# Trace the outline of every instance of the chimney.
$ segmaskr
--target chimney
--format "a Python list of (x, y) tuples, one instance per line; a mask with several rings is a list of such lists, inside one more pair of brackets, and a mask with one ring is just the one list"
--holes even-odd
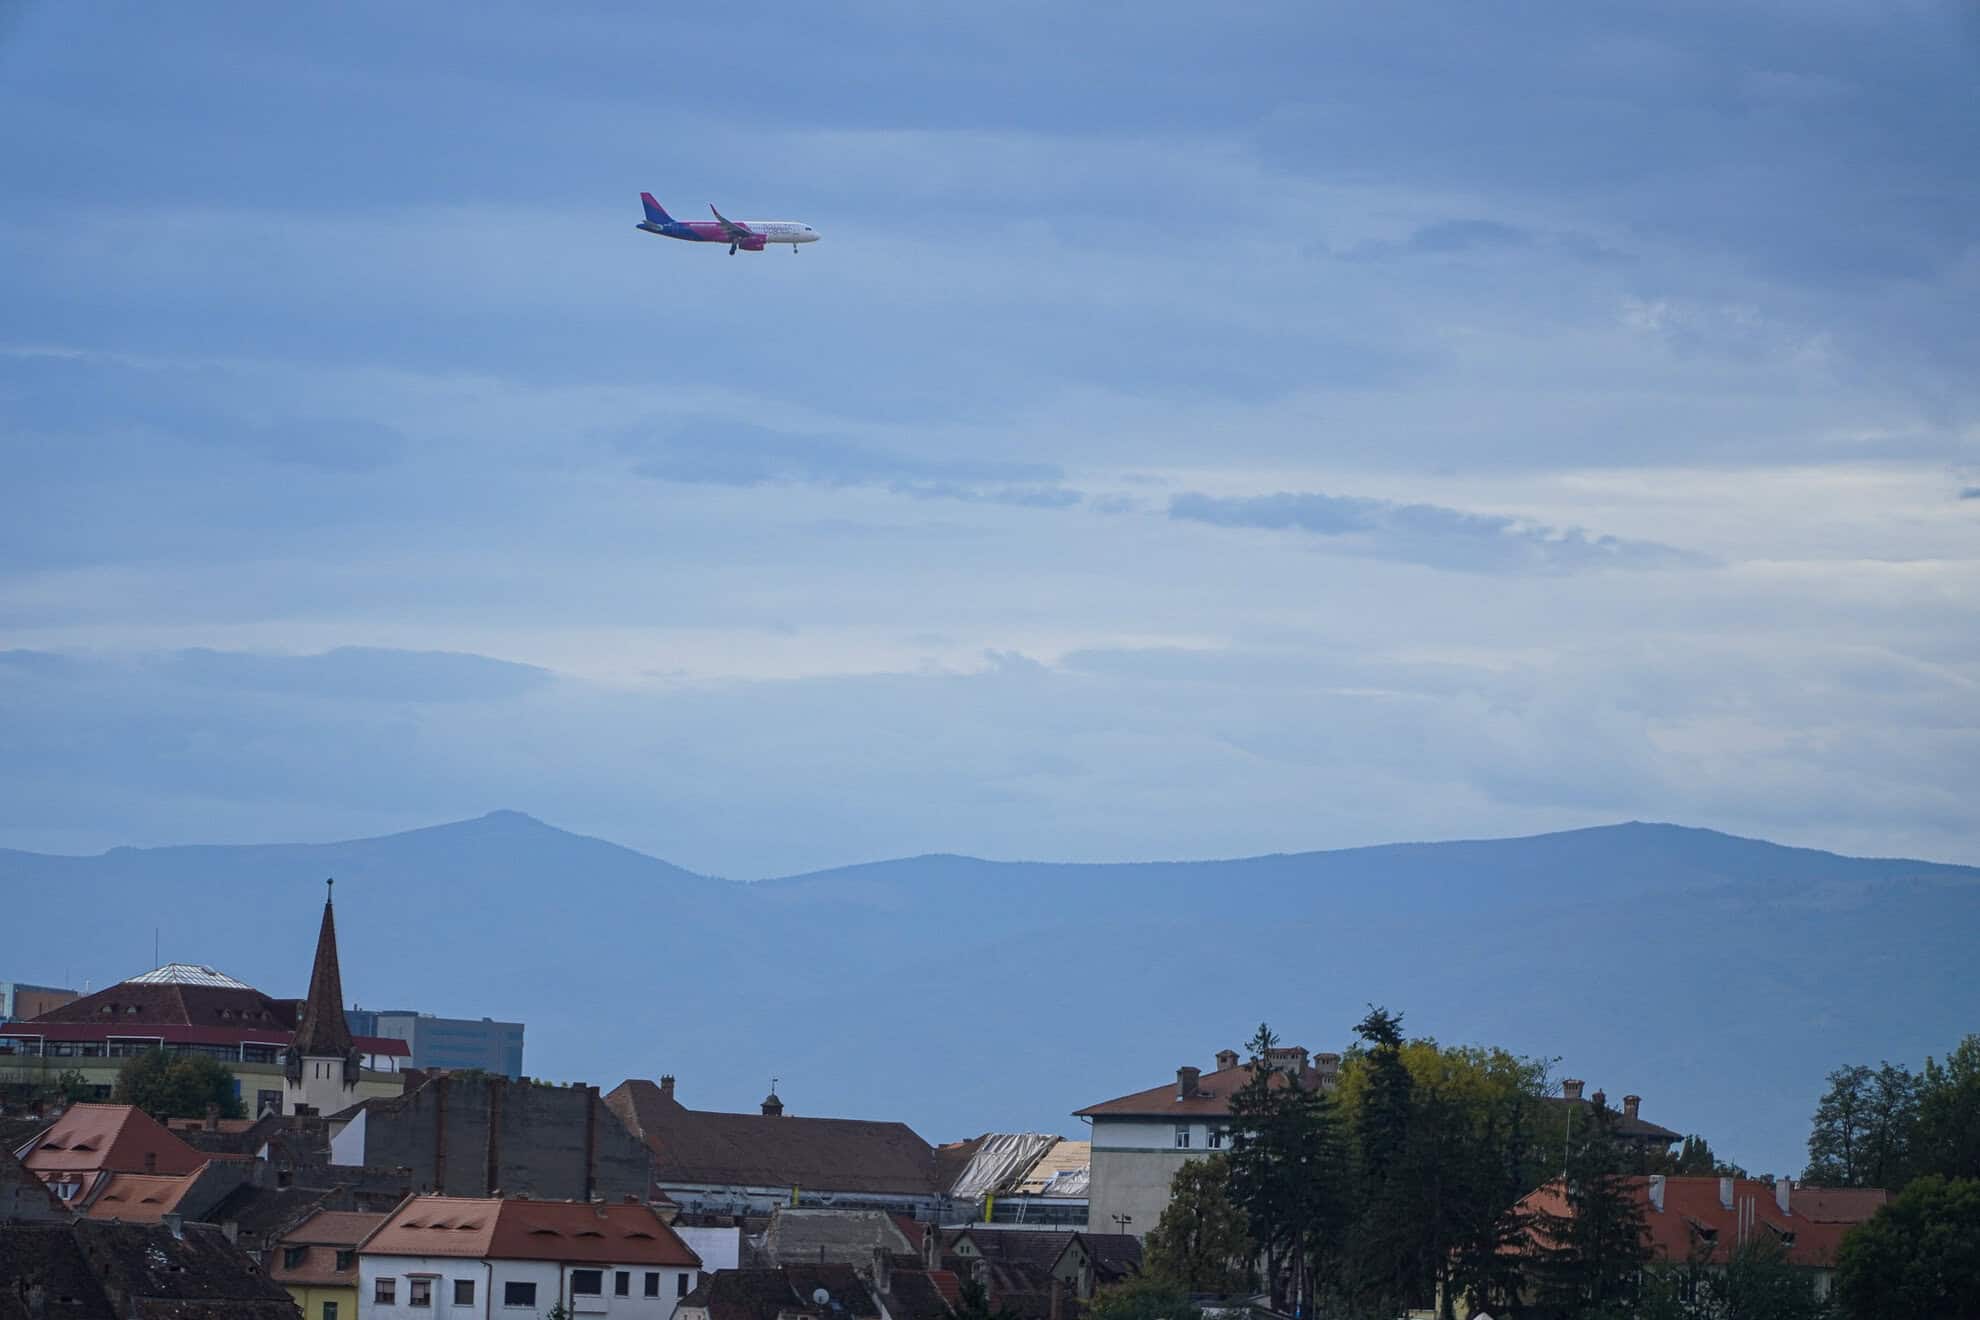
[(890, 1276), (891, 1258), (885, 1247), (875, 1246), (872, 1251), (873, 1280), (876, 1290), (883, 1294), (890, 1292), (891, 1280)]
[(1648, 1194), (1651, 1207), (1654, 1212), (1662, 1213), (1665, 1206), (1666, 1178), (1661, 1173), (1648, 1176)]
[(157, 1173), (157, 1156), (156, 1152), (146, 1151), (143, 1157), (143, 1172), (148, 1175)]
[(1719, 1178), (1719, 1198), (1722, 1208), (1729, 1211), (1733, 1208), (1734, 1190), (1734, 1178), (1726, 1176)]
[(940, 1232), (935, 1224), (924, 1224), (921, 1244), (924, 1269), (932, 1271), (939, 1266), (939, 1250)]
[(659, 1083), (660, 1094), (663, 1099), (670, 1100), (674, 1099), (675, 1077), (670, 1074), (661, 1076)]
[(1226, 1071), (1234, 1069), (1238, 1066), (1239, 1057), (1236, 1051), (1228, 1049), (1217, 1051), (1215, 1058), (1218, 1071)]
[(974, 1281), (988, 1290), (990, 1285), (990, 1263), (987, 1257), (979, 1255), (970, 1259), (969, 1263)]
[(1194, 1067), (1184, 1066), (1177, 1069), (1177, 1101), (1190, 1099), (1197, 1094), (1199, 1087), (1200, 1070)]
[(1637, 1095), (1632, 1094), (1624, 1096), (1623, 1103), (1623, 1114), (1626, 1119), (1633, 1120), (1638, 1120), (1641, 1097)]
[(1606, 1108), (1606, 1093), (1599, 1089), (1594, 1092), (1590, 1098), (1593, 1105), (1598, 1109)]
[(1792, 1214), (1791, 1205), (1792, 1179), (1786, 1178), (1779, 1178), (1774, 1185), (1774, 1191), (1778, 1209), (1783, 1216), (1788, 1216)]
[(1563, 1098), (1570, 1101), (1580, 1101), (1583, 1097), (1584, 1082), (1579, 1079), (1567, 1079), (1562, 1082)]
[(210, 1133), (219, 1131), (220, 1107), (217, 1102), (208, 1102), (205, 1107), (204, 1130)]

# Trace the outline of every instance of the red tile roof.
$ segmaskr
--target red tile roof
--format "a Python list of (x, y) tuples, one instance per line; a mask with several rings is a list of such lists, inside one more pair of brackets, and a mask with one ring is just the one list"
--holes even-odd
[(92, 1197), (85, 1213), (90, 1219), (117, 1220), (127, 1223), (159, 1223), (165, 1214), (173, 1212), (198, 1179), (197, 1173), (174, 1175), (154, 1175), (113, 1173)]
[[(1233, 1067), (1200, 1074), (1194, 1094), (1186, 1098), (1179, 1097), (1179, 1085), (1174, 1081), (1074, 1111), (1076, 1116), (1087, 1117), (1215, 1118), (1229, 1116), (1230, 1097), (1251, 1080), (1251, 1067), (1247, 1062)], [(1310, 1091), (1328, 1083), (1333, 1074), (1308, 1066), (1301, 1075), (1301, 1083)], [(1284, 1086), (1289, 1073), (1274, 1071), (1270, 1084), (1276, 1088)]]
[[(112, 1022), (55, 1022), (38, 1020), (30, 1023), (16, 1022), (0, 1025), (0, 1044), (10, 1041), (92, 1041), (115, 1040), (154, 1041), (166, 1044), (263, 1044), (282, 1049), (293, 1037), (292, 1028), (190, 1026), (167, 1023), (140, 1024), (127, 1026)], [(361, 1054), (410, 1057), (410, 1043), (398, 1038), (354, 1037), (354, 1043)]]
[[(357, 1244), (387, 1219), (387, 1214), (338, 1211), (318, 1211), (281, 1237), (268, 1253), (269, 1276), (283, 1283), (323, 1286), (354, 1286), (358, 1281)], [(348, 1267), (340, 1270), (336, 1263), (340, 1252), (353, 1253)], [(288, 1262), (290, 1249), (300, 1249), (303, 1257), (293, 1265)]]
[(399, 1205), (359, 1248), (366, 1255), (433, 1256), (699, 1268), (701, 1259), (646, 1205), (425, 1196), (416, 1196)]
[(250, 1027), (285, 1033), (294, 1031), (297, 1012), (297, 1001), (274, 999), (257, 990), (194, 986), (177, 983), (138, 983), (127, 981), (113, 985), (15, 1026), (61, 1023), (97, 1023), (130, 1026), (171, 1025), (217, 1027)]
[(1794, 1212), (1816, 1222), (1860, 1223), (1872, 1217), (1876, 1211), (1892, 1199), (1892, 1192), (1879, 1188), (1826, 1188), (1810, 1186), (1797, 1186), (1792, 1189), (1790, 1203)]
[(320, 1210), (299, 1223), (282, 1237), (283, 1242), (295, 1245), (303, 1244), (354, 1247), (389, 1217), (384, 1213)]
[[(1876, 1212), (1871, 1194), (1855, 1199), (1850, 1206), (1827, 1198), (1827, 1189), (1811, 1189), (1808, 1208), (1826, 1217), (1847, 1211), (1854, 1219), (1817, 1218), (1803, 1212), (1804, 1190), (1788, 1185), (1788, 1212), (1780, 1211), (1775, 1188), (1757, 1180), (1694, 1176), (1671, 1176), (1663, 1179), (1663, 1210), (1654, 1208), (1651, 1178), (1639, 1176), (1625, 1180), (1642, 1207), (1651, 1251), (1655, 1258), (1672, 1261), (1698, 1260), (1702, 1263), (1724, 1263), (1739, 1244), (1744, 1207), (1751, 1204), (1751, 1219), (1745, 1222), (1749, 1237), (1766, 1237), (1782, 1246), (1790, 1263), (1811, 1268), (1831, 1268), (1844, 1233)], [(1566, 1201), (1558, 1179), (1523, 1197), (1520, 1208), (1556, 1215), (1565, 1213)], [(1730, 1182), (1730, 1208), (1721, 1182)]]
[(778, 1187), (796, 1186), (802, 1191), (928, 1195), (938, 1193), (935, 1153), (909, 1126), (896, 1122), (740, 1114), (688, 1110), (650, 1081), (629, 1079), (606, 1096), (606, 1102), (655, 1153), (655, 1179), (662, 1183)]
[[(180, 1174), (195, 1171), (208, 1158), (139, 1109), (129, 1105), (76, 1104), (18, 1153), (24, 1166), (38, 1175), (105, 1170), (122, 1173)], [(154, 1160), (147, 1169), (146, 1156)]]

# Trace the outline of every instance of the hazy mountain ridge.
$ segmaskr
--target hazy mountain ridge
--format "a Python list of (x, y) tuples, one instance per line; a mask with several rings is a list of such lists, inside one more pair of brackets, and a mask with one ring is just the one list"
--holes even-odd
[[(1980, 1017), (1980, 991), (1963, 971), (1980, 922), (1980, 867), (1844, 856), (1672, 825), (1633, 823), (1524, 838), (1409, 844), (1207, 861), (1116, 863), (1000, 862), (945, 854), (879, 861), (749, 883), (722, 881), (513, 812), (338, 844), (118, 848), (91, 858), (0, 851), (9, 920), (0, 931), (0, 976), (102, 984), (150, 966), (155, 929), (161, 958), (208, 962), (276, 994), (302, 994), (324, 877), (336, 877), (346, 988), (363, 1005), (525, 1020), (531, 1073), (603, 1083), (675, 1071), (690, 1105), (749, 1108), (776, 1074), (794, 1111), (901, 1117), (937, 1141), (996, 1127), (1078, 1131), (1071, 1109), (1145, 1086), (1242, 1039), (1263, 1017), (1294, 1042), (1336, 1050), (1368, 1001), (1404, 1010), (1410, 1030), (1563, 1058), (1562, 1069), (1612, 1093), (1643, 1093), (1647, 1117), (1712, 1139), (1750, 1166), (1792, 1172), (1823, 1072), (1842, 1062), (1943, 1052)], [(85, 915), (89, 940), (43, 940)]]

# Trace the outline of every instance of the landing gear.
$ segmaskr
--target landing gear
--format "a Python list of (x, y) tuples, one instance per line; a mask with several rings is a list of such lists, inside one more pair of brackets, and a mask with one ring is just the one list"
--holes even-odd
[(737, 250), (737, 246), (735, 243), (731, 243), (728, 250), (731, 256), (735, 255)]

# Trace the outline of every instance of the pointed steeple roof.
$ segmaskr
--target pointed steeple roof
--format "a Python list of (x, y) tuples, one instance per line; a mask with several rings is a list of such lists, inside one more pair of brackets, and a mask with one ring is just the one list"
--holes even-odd
[(344, 1013), (332, 900), (327, 895), (308, 992), (291, 1047), (298, 1055), (313, 1057), (345, 1057), (353, 1050), (353, 1042)]

